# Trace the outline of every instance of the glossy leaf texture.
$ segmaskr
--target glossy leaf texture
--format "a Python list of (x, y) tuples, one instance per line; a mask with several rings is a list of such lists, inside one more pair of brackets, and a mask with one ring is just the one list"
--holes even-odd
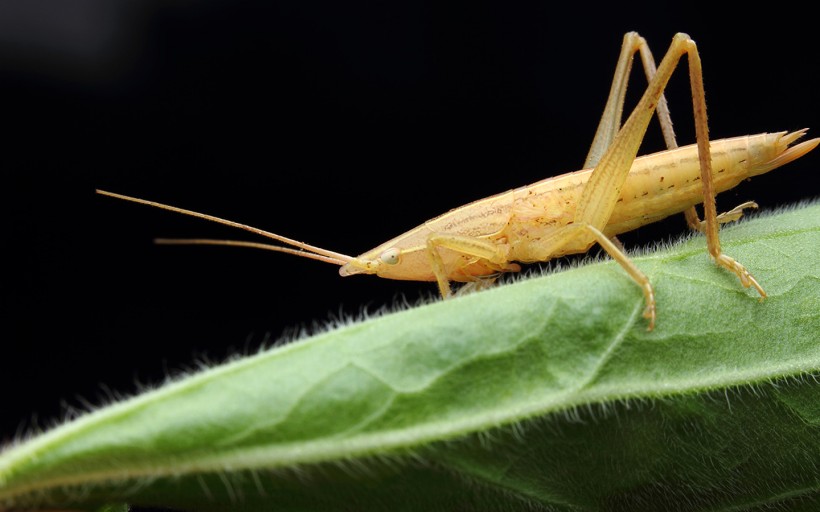
[(351, 324), (179, 378), (156, 389), (87, 414), (46, 433), (11, 446), (0, 455), (0, 510), (34, 507), (90, 510), (110, 502), (203, 511), (320, 510), (567, 510), (817, 510), (820, 503), (820, 204), (814, 202), (723, 228), (723, 250), (748, 266), (770, 295), (762, 302), (733, 275), (710, 264), (702, 235), (634, 257), (656, 287), (658, 310), (657, 329), (647, 332), (641, 291), (615, 262), (599, 262)]

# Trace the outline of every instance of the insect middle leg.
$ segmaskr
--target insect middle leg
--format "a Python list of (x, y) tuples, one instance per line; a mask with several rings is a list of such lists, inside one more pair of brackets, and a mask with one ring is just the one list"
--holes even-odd
[(649, 321), (648, 330), (652, 330), (655, 324), (656, 316), (656, 306), (653, 288), (648, 278), (625, 253), (618, 242), (609, 238), (600, 230), (588, 223), (582, 222), (576, 222), (553, 230), (548, 234), (539, 240), (538, 244), (527, 256), (533, 260), (546, 261), (558, 255), (582, 252), (597, 242), (627, 273), (640, 287), (644, 295), (645, 307), (642, 316)]

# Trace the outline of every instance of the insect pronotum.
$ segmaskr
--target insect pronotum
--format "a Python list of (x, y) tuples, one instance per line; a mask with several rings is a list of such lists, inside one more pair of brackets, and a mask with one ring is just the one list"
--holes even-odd
[[(714, 195), (731, 188), (747, 178), (768, 172), (802, 156), (820, 144), (818, 137), (792, 146), (807, 130), (761, 134), (709, 141), (701, 63), (695, 42), (685, 33), (676, 33), (665, 56), (657, 67), (645, 39), (632, 31), (625, 35), (606, 106), (583, 170), (560, 175), (479, 200), (447, 212), (354, 258), (243, 224), (184, 209), (100, 190), (101, 194), (201, 218), (255, 233), (291, 247), (234, 240), (188, 239), (159, 239), (157, 243), (221, 245), (262, 248), (340, 265), (340, 275), (373, 274), (389, 279), (435, 281), (443, 298), (451, 294), (450, 282), (493, 281), (500, 273), (520, 271), (520, 263), (543, 262), (562, 255), (585, 252), (597, 242), (627, 272), (643, 291), (649, 331), (656, 323), (656, 305), (651, 282), (612, 239), (617, 235), (683, 211), (690, 228), (705, 232), (709, 256), (718, 265), (737, 275), (743, 287), (752, 287), (765, 299), (765, 290), (742, 264), (720, 250), (719, 224), (741, 218), (745, 209), (758, 207), (750, 201), (718, 216)], [(688, 58), (697, 144), (678, 148), (663, 92), (682, 55)], [(650, 84), (627, 120), (621, 125), (625, 94), (633, 56), (638, 53)], [(635, 157), (651, 119), (657, 113), (668, 150), (641, 157)], [(699, 219), (694, 206), (703, 202), (704, 220)]]

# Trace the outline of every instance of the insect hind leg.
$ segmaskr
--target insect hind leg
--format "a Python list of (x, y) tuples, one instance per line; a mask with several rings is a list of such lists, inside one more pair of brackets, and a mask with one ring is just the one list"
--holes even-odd
[(716, 264), (736, 274), (745, 288), (754, 287), (763, 299), (767, 296), (765, 291), (743, 265), (730, 256), (722, 253), (719, 236), (719, 223), (717, 217), (714, 184), (713, 185), (711, 154), (710, 147), (701, 61), (695, 44), (692, 40), (689, 44), (691, 49), (688, 53), (691, 85), (697, 142), (703, 188), (704, 230), (707, 240), (707, 245), (710, 256)]
[[(657, 71), (657, 66), (652, 53), (645, 39), (636, 32), (629, 32), (624, 35), (620, 53), (613, 78), (608, 99), (583, 168), (595, 167), (620, 130), (626, 92), (634, 55), (639, 54), (647, 80), (651, 81)], [(667, 149), (674, 149), (678, 146), (669, 108), (664, 94), (659, 95), (656, 109), (656, 113)], [(729, 211), (717, 215), (716, 220), (719, 224), (735, 221), (742, 217), (745, 209), (757, 208), (757, 204), (750, 201), (742, 204)], [(699, 217), (696, 209), (693, 205), (684, 212), (688, 226), (695, 231), (705, 232), (706, 222)]]
[[(717, 215), (716, 221), (721, 224), (737, 221), (744, 215), (746, 209), (756, 209), (760, 206), (753, 201), (748, 201), (741, 204), (729, 211)], [(693, 230), (703, 232), (706, 230), (706, 222), (700, 219), (694, 206), (685, 211), (686, 224)]]
[[(591, 168), (597, 165), (619, 132), (621, 124), (626, 92), (631, 72), (633, 57), (637, 52), (640, 57), (647, 81), (651, 81), (658, 69), (652, 53), (645, 39), (636, 32), (629, 32), (624, 35), (620, 52), (606, 104), (583, 168)], [(678, 147), (665, 94), (661, 93), (657, 102), (656, 113), (662, 132), (665, 143), (668, 149), (673, 149)]]

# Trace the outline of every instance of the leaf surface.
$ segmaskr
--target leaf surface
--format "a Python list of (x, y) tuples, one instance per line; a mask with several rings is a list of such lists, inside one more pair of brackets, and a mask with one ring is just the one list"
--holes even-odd
[(776, 506), (789, 510), (815, 510), (820, 504), (820, 332), (820, 202), (723, 228), (723, 250), (747, 266), (769, 294), (762, 303), (732, 275), (710, 264), (702, 236), (633, 258), (655, 286), (658, 308), (657, 329), (647, 333), (641, 291), (614, 262), (596, 263), (374, 318), (205, 370), (84, 416), (0, 453), (0, 507), (57, 506), (89, 509), (113, 502), (169, 506), (190, 510), (761, 510)]

